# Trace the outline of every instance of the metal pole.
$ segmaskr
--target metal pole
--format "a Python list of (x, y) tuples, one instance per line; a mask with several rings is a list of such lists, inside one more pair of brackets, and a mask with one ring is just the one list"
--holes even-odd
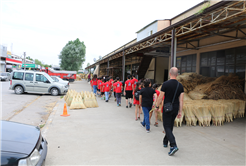
[(24, 52), (24, 70), (26, 70), (26, 52)]
[(171, 67), (175, 67), (176, 61), (176, 47), (177, 41), (176, 43), (175, 29), (172, 30), (172, 34), (171, 49)]
[(123, 50), (122, 63), (122, 78), (123, 80), (121, 81), (125, 81), (125, 57), (124, 50)]
[(107, 67), (107, 74), (109, 77), (109, 60), (108, 58)]

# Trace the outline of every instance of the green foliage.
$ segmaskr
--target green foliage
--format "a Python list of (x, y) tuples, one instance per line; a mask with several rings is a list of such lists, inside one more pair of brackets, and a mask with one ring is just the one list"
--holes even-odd
[(62, 50), (59, 56), (60, 61), (61, 59), (60, 66), (61, 68), (65, 70), (74, 71), (78, 71), (81, 67), (83, 63), (85, 60), (86, 47), (84, 44), (84, 42), (81, 42), (77, 37), (77, 39), (73, 41), (69, 41)]
[(199, 10), (196, 14), (197, 15), (202, 14), (205, 10), (207, 8), (210, 6), (210, 1), (208, 1), (208, 4), (202, 7), (203, 8)]
[(38, 65), (42, 66), (42, 62), (37, 59), (35, 59), (35, 64)]
[(90, 66), (90, 63), (87, 63), (87, 67)]

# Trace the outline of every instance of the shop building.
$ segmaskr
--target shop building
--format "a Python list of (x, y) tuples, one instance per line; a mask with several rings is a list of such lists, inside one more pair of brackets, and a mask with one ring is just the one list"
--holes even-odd
[[(86, 69), (95, 67), (97, 65), (99, 69), (99, 75), (104, 75), (106, 74), (116, 76), (109, 72), (111, 68), (120, 70), (122, 74), (118, 74), (121, 78), (125, 80), (127, 74), (137, 74), (139, 78), (150, 78), (153, 82), (160, 83), (168, 79), (168, 71), (172, 66), (176, 66), (181, 74), (185, 72), (195, 72), (202, 75), (212, 77), (217, 77), (231, 73), (237, 74), (241, 78), (245, 79), (246, 53), (246, 0), (236, 1), (230, 1), (212, 0), (202, 2), (193, 7), (170, 19), (162, 20), (166, 23), (162, 25), (162, 29), (157, 29), (159, 20), (154, 21), (137, 32), (137, 39), (125, 45), (105, 56), (99, 61), (86, 68)], [(137, 58), (137, 62), (133, 61)]]

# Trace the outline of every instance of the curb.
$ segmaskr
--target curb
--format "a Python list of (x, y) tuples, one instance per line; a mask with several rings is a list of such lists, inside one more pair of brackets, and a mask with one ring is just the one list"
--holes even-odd
[(46, 122), (44, 127), (41, 129), (42, 135), (44, 137), (45, 137), (47, 132), (48, 132), (49, 126), (50, 126), (52, 122), (55, 117), (56, 113), (58, 109), (58, 107), (60, 104), (63, 98), (61, 99), (59, 99), (53, 109), (52, 112)]

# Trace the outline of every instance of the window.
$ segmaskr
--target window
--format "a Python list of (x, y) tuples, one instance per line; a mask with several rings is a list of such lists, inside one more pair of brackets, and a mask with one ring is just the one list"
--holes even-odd
[(12, 79), (17, 80), (23, 80), (24, 73), (22, 72), (14, 72), (13, 77)]
[(29, 81), (33, 81), (33, 75), (35, 74), (31, 73), (25, 73), (25, 80)]
[(200, 61), (201, 67), (200, 74), (210, 77), (220, 77), (221, 75), (236, 74), (241, 78), (245, 77), (244, 73), (245, 75), (246, 54), (246, 48), (245, 46), (243, 47), (234, 48), (223, 50), (215, 51), (211, 52), (201, 53), (201, 57)]
[(44, 75), (40, 74), (36, 74), (36, 81), (39, 82), (44, 82), (44, 83), (48, 81), (48, 80)]
[(180, 74), (187, 72), (196, 72), (196, 54), (191, 54), (193, 55), (189, 55), (176, 58), (176, 65), (179, 71), (179, 75)]

